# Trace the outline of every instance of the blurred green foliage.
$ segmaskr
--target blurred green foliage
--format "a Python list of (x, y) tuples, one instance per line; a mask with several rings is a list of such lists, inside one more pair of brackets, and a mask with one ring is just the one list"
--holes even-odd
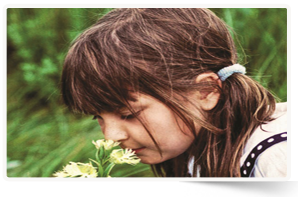
[[(90, 141), (104, 138), (96, 121), (91, 121), (91, 117), (70, 113), (61, 102), (59, 84), (64, 57), (71, 42), (76, 36), (110, 10), (101, 8), (81, 9), (73, 8), (69, 9), (45, 8), (8, 8), (7, 13), (7, 177), (50, 177), (54, 171), (61, 170), (69, 161), (82, 162), (88, 162), (88, 158), (93, 158), (96, 150)], [(287, 101), (287, 13), (286, 9), (271, 8), (267, 9), (246, 8), (242, 9), (211, 9), (233, 29), (233, 35), (237, 43), (241, 61), (239, 62), (245, 64), (249, 75), (256, 79), (273, 92), (283, 101)], [(133, 176), (153, 176), (148, 165), (139, 164), (135, 167), (125, 165), (118, 167), (112, 175), (118, 177)]]
[(287, 10), (284, 8), (241, 8), (231, 9), (213, 8), (211, 10), (228, 24), (233, 30), (231, 32), (237, 45), (240, 63), (246, 66), (247, 70), (247, 74), (258, 81), (267, 88), (283, 102), (287, 101)]

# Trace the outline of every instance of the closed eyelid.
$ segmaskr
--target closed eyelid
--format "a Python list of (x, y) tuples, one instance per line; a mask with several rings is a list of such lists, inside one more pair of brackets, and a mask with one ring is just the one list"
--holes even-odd
[[(131, 109), (133, 110), (129, 110), (129, 108), (125, 107), (119, 109), (112, 112), (111, 113), (118, 116), (120, 115), (120, 118), (123, 119), (131, 119), (137, 116), (144, 110), (148, 107), (146, 106), (135, 106)], [(104, 120), (104, 118), (102, 116), (97, 114), (93, 116), (92, 120)], [(104, 116), (105, 112), (104, 111), (102, 115)]]
[(140, 110), (133, 113), (130, 113), (125, 115), (123, 114), (121, 115), (121, 119), (129, 119), (137, 117), (141, 112), (143, 110)]

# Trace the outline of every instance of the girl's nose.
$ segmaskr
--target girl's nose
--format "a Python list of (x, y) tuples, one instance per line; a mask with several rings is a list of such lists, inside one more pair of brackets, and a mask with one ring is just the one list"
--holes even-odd
[(105, 139), (109, 139), (115, 141), (123, 141), (127, 139), (128, 139), (128, 134), (125, 125), (121, 123), (121, 120), (117, 121), (118, 120), (109, 120), (111, 121), (106, 121), (103, 130), (105, 137)]

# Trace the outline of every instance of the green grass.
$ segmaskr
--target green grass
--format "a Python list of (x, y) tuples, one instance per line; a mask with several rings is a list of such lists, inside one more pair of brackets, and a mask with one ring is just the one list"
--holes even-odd
[[(81, 162), (87, 162), (94, 157), (94, 145), (90, 142), (103, 137), (98, 124), (89, 117), (73, 114), (67, 110), (61, 101), (59, 87), (63, 58), (71, 41), (81, 32), (96, 21), (100, 17), (109, 10), (107, 9), (35, 9), (10, 8), (7, 12), (7, 96), (7, 177), (51, 177), (54, 172), (60, 169), (70, 161)], [(234, 38), (239, 40), (240, 63), (245, 64), (249, 75), (256, 79), (273, 92), (283, 101), (287, 101), (287, 42), (286, 9), (248, 9), (212, 9), (220, 17), (228, 23), (235, 31)], [(153, 176), (149, 166), (144, 164), (139, 164), (134, 167), (127, 165), (116, 166), (112, 172), (112, 176), (121, 177), (148, 177)]]

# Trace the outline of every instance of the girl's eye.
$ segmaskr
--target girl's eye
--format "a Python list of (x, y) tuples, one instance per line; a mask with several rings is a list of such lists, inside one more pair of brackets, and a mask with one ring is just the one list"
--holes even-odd
[(133, 114), (125, 115), (121, 115), (121, 119), (126, 120), (132, 119), (136, 117), (140, 114), (141, 111), (139, 111)]
[(134, 115), (132, 114), (128, 115), (121, 115), (121, 119), (133, 119), (134, 117)]

